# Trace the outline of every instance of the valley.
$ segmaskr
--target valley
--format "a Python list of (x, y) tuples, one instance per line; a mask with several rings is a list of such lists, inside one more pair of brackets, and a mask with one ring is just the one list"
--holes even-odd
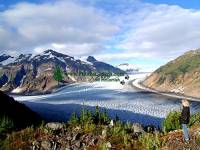
[[(158, 127), (161, 127), (162, 121), (170, 111), (177, 110), (181, 110), (181, 99), (170, 97), (147, 91), (141, 90), (133, 86), (132, 83), (134, 79), (143, 79), (148, 74), (144, 73), (145, 74), (138, 74), (131, 76), (131, 79), (127, 81), (125, 85), (122, 85), (118, 82), (105, 82), (83, 83), (78, 83), (67, 86), (59, 89), (54, 93), (45, 95), (35, 96), (15, 96), (15, 99), (25, 104), (30, 108), (35, 111), (48, 120), (55, 121), (66, 121), (70, 117), (72, 112), (80, 113), (81, 109), (85, 108), (90, 110), (94, 110), (96, 106), (99, 106), (102, 110), (106, 109), (110, 117), (115, 118), (117, 114), (122, 121), (137, 122), (146, 125), (152, 124)], [(199, 112), (200, 108), (199, 102), (191, 102), (191, 113)]]

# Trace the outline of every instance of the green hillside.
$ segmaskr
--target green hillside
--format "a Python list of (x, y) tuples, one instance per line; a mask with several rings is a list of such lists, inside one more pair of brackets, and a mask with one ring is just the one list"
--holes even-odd
[(160, 91), (170, 92), (182, 90), (180, 93), (184, 93), (186, 95), (196, 97), (200, 97), (198, 90), (200, 87), (200, 49), (196, 49), (198, 50), (192, 50), (179, 57), (163, 66), (162, 66), (154, 72), (144, 81), (144, 85), (156, 89)]
[(169, 76), (171, 77), (171, 81), (175, 80), (178, 76), (183, 75), (190, 72), (196, 72), (200, 71), (200, 50), (193, 50), (188, 52), (174, 60), (168, 63), (164, 66), (161, 67), (157, 70), (155, 72), (165, 76)]

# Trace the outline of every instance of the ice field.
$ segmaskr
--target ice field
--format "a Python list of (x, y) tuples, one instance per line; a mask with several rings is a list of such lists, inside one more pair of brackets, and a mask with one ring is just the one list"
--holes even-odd
[[(146, 91), (139, 90), (139, 89), (133, 86), (133, 79), (140, 79), (144, 78), (146, 74), (142, 74), (138, 75), (131, 76), (131, 78), (128, 82), (127, 80), (125, 85), (121, 85), (119, 82), (104, 82), (82, 83), (73, 84), (68, 86), (63, 87), (57, 90), (52, 94), (33, 96), (15, 96), (15, 99), (25, 104), (33, 110), (37, 112), (42, 116), (51, 121), (66, 121), (73, 112), (79, 113), (82, 108), (94, 110), (96, 106), (99, 106), (102, 110), (106, 109), (109, 115), (113, 118), (117, 115), (122, 121), (138, 122), (144, 125), (152, 124), (160, 127), (162, 121), (166, 116), (169, 111), (174, 110), (181, 110), (181, 104), (180, 99), (174, 98), (169, 97)], [(195, 112), (200, 109), (200, 102), (191, 102), (191, 113)]]

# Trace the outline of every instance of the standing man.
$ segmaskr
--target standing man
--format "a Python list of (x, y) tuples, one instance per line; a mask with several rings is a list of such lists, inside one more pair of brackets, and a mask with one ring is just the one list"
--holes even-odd
[(190, 109), (188, 100), (182, 100), (182, 110), (180, 120), (180, 122), (182, 125), (183, 132), (185, 141), (189, 141), (189, 132), (187, 126), (188, 122), (189, 124), (190, 116)]

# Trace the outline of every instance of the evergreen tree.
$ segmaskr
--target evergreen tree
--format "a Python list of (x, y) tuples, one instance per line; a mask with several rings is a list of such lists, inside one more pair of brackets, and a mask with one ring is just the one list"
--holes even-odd
[(54, 78), (57, 82), (58, 80), (58, 84), (59, 86), (59, 82), (63, 79), (62, 72), (62, 71), (59, 66), (56, 66), (55, 70), (54, 71)]

